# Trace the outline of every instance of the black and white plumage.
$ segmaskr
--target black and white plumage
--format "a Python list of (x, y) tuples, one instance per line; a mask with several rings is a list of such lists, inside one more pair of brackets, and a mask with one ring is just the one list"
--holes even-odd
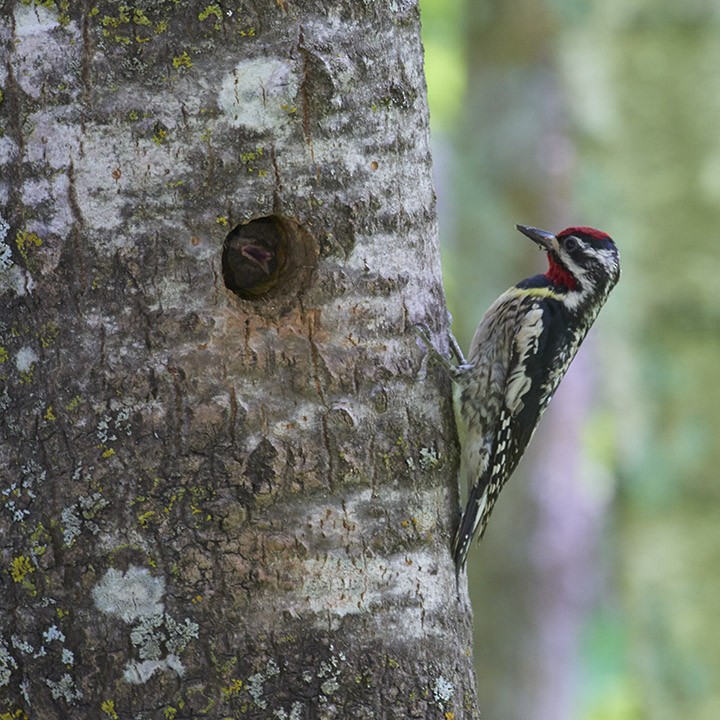
[(612, 239), (604, 233), (588, 227), (570, 227), (555, 235), (535, 228), (518, 225), (517, 229), (546, 251), (549, 263), (547, 272), (523, 280), (501, 295), (486, 312), (475, 333), (467, 360), (461, 357), (459, 366), (449, 365), (454, 387), (455, 410), (461, 437), (463, 470), (469, 481), (469, 496), (453, 545), (453, 552), (458, 574), (464, 566), (473, 537), (482, 537), (499, 494), (524, 453), (541, 417), (578, 349), (620, 275), (619, 253)]

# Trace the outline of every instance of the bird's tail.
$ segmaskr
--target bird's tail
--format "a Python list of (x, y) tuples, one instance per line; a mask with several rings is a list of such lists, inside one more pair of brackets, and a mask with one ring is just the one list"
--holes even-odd
[(468, 497), (468, 501), (453, 542), (453, 553), (456, 569), (456, 574), (459, 576), (465, 567), (467, 556), (478, 526), (482, 526), (480, 537), (484, 531), (485, 525), (484, 517), (486, 513), (487, 497), (487, 485), (477, 482), (472, 488)]

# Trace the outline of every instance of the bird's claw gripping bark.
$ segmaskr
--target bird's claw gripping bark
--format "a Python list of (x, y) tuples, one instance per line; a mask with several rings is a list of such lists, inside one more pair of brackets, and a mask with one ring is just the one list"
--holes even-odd
[[(453, 364), (450, 360), (439, 352), (432, 343), (430, 332), (428, 328), (425, 324), (419, 323), (414, 325), (414, 329), (419, 338), (425, 346), (427, 352), (426, 359), (428, 356), (437, 361), (454, 377), (457, 371), (457, 366)], [(450, 330), (448, 330), (448, 342), (450, 350), (452, 354), (461, 366), (467, 363), (457, 341)]]

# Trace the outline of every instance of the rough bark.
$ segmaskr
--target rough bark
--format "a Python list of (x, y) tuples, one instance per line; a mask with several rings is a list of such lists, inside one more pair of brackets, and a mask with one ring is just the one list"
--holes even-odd
[[(1, 8), (0, 283), (4, 307), (0, 321), (1, 435), (0, 713), (13, 718), (474, 717), (469, 609), (457, 601), (448, 544), (454, 508), (456, 452), (446, 380), (432, 370), (419, 382), (422, 355), (411, 326), (420, 321), (444, 331), (444, 301), (439, 270), (418, 11), (415, 2), (199, 2), (164, 0), (131, 3), (52, 0), (31, 4), (9, 1)], [(269, 269), (261, 281), (228, 290), (221, 259), (230, 232), (260, 233), (259, 218), (266, 237), (245, 270)]]

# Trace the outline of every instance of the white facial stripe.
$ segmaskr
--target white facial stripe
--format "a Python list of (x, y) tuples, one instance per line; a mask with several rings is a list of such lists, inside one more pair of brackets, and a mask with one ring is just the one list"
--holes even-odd
[(618, 255), (611, 250), (603, 248), (589, 248), (589, 254), (593, 255), (608, 271), (608, 273), (612, 276), (616, 274), (619, 268)]
[(617, 255), (618, 254), (607, 248), (597, 248), (587, 243), (576, 236), (573, 236), (582, 248), (584, 254), (592, 257), (596, 259), (598, 263), (602, 265), (611, 271), (619, 266)]
[[(579, 289), (566, 293), (565, 304), (573, 309), (580, 305), (587, 296), (591, 295), (595, 288), (592, 279), (592, 274), (589, 267), (582, 267), (575, 263), (567, 253), (562, 253), (562, 262), (579, 283)], [(596, 248), (576, 236), (573, 236), (581, 248), (584, 255), (594, 258), (597, 264), (603, 265), (606, 269), (608, 275), (612, 277), (618, 274), (619, 264), (616, 253), (606, 248)]]

